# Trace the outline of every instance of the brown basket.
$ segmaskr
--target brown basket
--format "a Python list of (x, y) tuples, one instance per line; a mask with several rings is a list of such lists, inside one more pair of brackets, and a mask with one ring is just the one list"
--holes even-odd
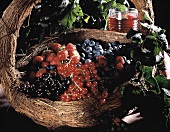
[[(50, 44), (56, 41), (60, 43), (77, 42), (81, 42), (88, 38), (91, 38), (102, 41), (107, 42), (119, 41), (121, 43), (127, 43), (131, 42), (125, 38), (126, 34), (110, 31), (104, 31), (96, 29), (75, 29), (71, 31), (66, 34), (61, 34), (56, 37), (46, 39), (45, 41), (40, 44), (38, 44), (30, 49), (26, 56), (17, 62), (15, 62), (15, 56), (17, 44), (17, 38), (19, 35), (19, 31), (22, 24), (25, 19), (31, 11), (36, 3), (40, 2), (40, 0), (13, 0), (6, 10), (5, 10), (1, 19), (0, 20), (0, 50), (1, 48), (0, 57), (0, 82), (3, 85), (7, 98), (10, 102), (12, 107), (18, 112), (27, 116), (37, 123), (50, 129), (55, 129), (62, 126), (79, 127), (90, 127), (96, 125), (100, 123), (98, 116), (102, 113), (108, 111), (113, 110), (121, 105), (121, 95), (119, 89), (115, 88), (113, 94), (109, 97), (107, 102), (103, 105), (99, 104), (99, 103), (96, 99), (92, 98), (87, 99), (79, 101), (66, 102), (58, 101), (52, 101), (47, 99), (39, 98), (30, 98), (23, 94), (17, 91), (16, 88), (20, 82), (20, 73), (18, 70), (18, 68), (26, 66), (32, 58), (44, 49), (48, 48)], [(139, 11), (139, 16), (140, 20), (144, 20), (142, 16), (142, 9), (146, 9), (152, 12), (151, 3), (147, 4), (146, 0), (131, 0), (136, 6)]]
[[(115, 88), (115, 89), (111, 95), (107, 98), (107, 102), (104, 104), (102, 106), (96, 98), (83, 99), (83, 100), (67, 102), (59, 101), (52, 101), (47, 99), (41, 98), (28, 98), (25, 94), (19, 93), (15, 89), (16, 85), (12, 85), (14, 88), (11, 89), (12, 97), (11, 103), (15, 110), (26, 115), (32, 119), (36, 122), (51, 129), (55, 129), (62, 126), (79, 127), (89, 127), (97, 125), (101, 123), (99, 118), (98, 117), (101, 113), (113, 110), (117, 108), (121, 105), (121, 96), (120, 92), (118, 88)], [(65, 43), (72, 42), (82, 42), (87, 38), (91, 38), (101, 40), (102, 40), (110, 42), (116, 38), (109, 37), (114, 33), (112, 32), (102, 31), (94, 29), (76, 29), (72, 31), (71, 31), (64, 35), (64, 34), (59, 35), (59, 36), (46, 39), (45, 41), (32, 47), (27, 53), (28, 53), (25, 57), (21, 58), (16, 64), (16, 69), (21, 68), (27, 65), (32, 59), (35, 56), (43, 50), (49, 48), (50, 45), (55, 42)], [(121, 38), (122, 43), (123, 42), (128, 42), (130, 41), (125, 39), (125, 34), (116, 33), (118, 38)], [(106, 39), (107, 35), (110, 39)]]

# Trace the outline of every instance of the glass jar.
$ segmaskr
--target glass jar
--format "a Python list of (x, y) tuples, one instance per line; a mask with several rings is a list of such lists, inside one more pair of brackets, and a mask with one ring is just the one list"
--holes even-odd
[(109, 30), (112, 31), (127, 33), (131, 28), (135, 30), (137, 30), (138, 26), (138, 10), (135, 8), (128, 8), (128, 10), (124, 12), (119, 11), (115, 9), (109, 9)]

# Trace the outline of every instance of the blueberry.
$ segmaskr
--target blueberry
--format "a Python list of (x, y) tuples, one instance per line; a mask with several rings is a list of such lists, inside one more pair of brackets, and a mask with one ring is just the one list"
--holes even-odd
[(92, 47), (88, 47), (90, 46), (86, 47), (85, 52), (88, 53), (92, 52), (93, 48), (92, 50)]
[(103, 50), (102, 46), (100, 45), (96, 45), (95, 48), (97, 50)]
[(89, 39), (85, 39), (84, 42), (85, 44), (89, 44), (90, 42), (90, 40)]
[(86, 58), (85, 63), (88, 62), (92, 62), (92, 60), (91, 59), (87, 59)]
[(110, 49), (106, 51), (106, 54), (111, 54), (112, 52), (112, 50)]
[(91, 40), (91, 43), (90, 41), (89, 46), (93, 46), (91, 47), (95, 46), (95, 41)]
[(100, 52), (101, 56), (102, 55), (104, 54), (104, 50), (102, 49), (98, 50), (95, 51)]
[(81, 47), (81, 45), (82, 44), (78, 43), (77, 42), (76, 47)]
[(84, 43), (83, 42), (82, 47), (86, 47), (87, 45), (88, 44)]
[(86, 54), (84, 53), (80, 53), (81, 57), (86, 57)]
[(118, 44), (116, 42), (112, 42), (111, 45), (112, 46), (116, 46)]
[(94, 55), (94, 57), (97, 57), (101, 55), (100, 51), (96, 51)]
[(55, 68), (55, 66), (49, 66), (50, 71), (51, 70), (54, 70)]
[(90, 60), (93, 56), (93, 53), (88, 53), (88, 55), (87, 55)]

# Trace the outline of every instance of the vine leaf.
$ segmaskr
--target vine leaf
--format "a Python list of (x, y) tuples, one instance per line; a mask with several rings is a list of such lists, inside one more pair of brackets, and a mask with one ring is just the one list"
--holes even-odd
[(161, 88), (165, 88), (169, 90), (170, 90), (170, 86), (169, 88), (170, 84), (170, 79), (167, 79), (165, 76), (161, 75), (157, 75), (155, 78), (157, 81), (160, 87)]
[(160, 94), (161, 93), (160, 88), (157, 81), (154, 77), (150, 77), (146, 79), (146, 84), (148, 88), (150, 87), (152, 92), (154, 92), (156, 94)]
[(152, 67), (148, 66), (141, 65), (140, 68), (140, 69), (142, 72), (143, 77), (147, 79), (148, 78), (152, 77)]
[(84, 15), (81, 7), (79, 6), (81, 5), (77, 5), (73, 8), (71, 8), (71, 9), (66, 15), (60, 22), (61, 26), (65, 27), (69, 29), (71, 29), (73, 25), (74, 22), (76, 21), (77, 17), (83, 17)]

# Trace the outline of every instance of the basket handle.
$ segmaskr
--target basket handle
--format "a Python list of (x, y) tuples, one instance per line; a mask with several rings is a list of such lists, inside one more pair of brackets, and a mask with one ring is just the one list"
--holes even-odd
[[(15, 68), (15, 55), (17, 43), (17, 39), (19, 36), (19, 31), (25, 19), (30, 13), (31, 12), (33, 7), (39, 2), (42, 0), (13, 0), (6, 9), (3, 13), (2, 18), (0, 18), (0, 61), (0, 82), (3, 86), (4, 89), (11, 87), (12, 83), (16, 82), (17, 74), (18, 73)], [(11, 92), (9, 91), (3, 90), (6, 91), (4, 92), (9, 94)]]

